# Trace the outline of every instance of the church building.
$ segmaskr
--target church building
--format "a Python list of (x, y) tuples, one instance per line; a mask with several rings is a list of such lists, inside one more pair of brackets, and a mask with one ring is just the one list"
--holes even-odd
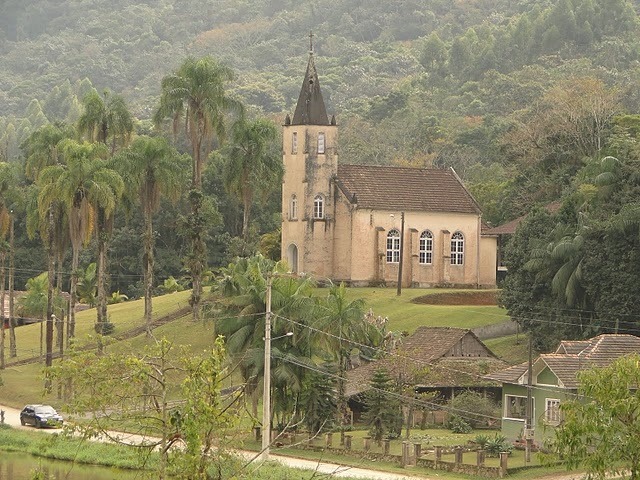
[(334, 115), (329, 119), (323, 99), (312, 52), (293, 117), (287, 115), (283, 129), (283, 158), (285, 170), (282, 193), (282, 257), (293, 271), (356, 286), (379, 285), (397, 285), (400, 275), (403, 287), (420, 286), (496, 287), (497, 236), (483, 234), (482, 211), (453, 169), (339, 164), (337, 144), (338, 129)]

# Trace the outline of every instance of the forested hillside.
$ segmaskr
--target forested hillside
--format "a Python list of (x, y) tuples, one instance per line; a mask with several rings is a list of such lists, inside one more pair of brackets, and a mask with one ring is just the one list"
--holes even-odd
[[(529, 211), (533, 205), (560, 200), (587, 178), (583, 168), (607, 155), (637, 157), (640, 60), (639, 2), (628, 0), (402, 0), (391, 2), (375, 0), (211, 0), (83, 1), (59, 0), (6, 0), (0, 6), (0, 150), (2, 159), (17, 163), (25, 155), (19, 146), (42, 125), (57, 121), (75, 124), (82, 111), (82, 101), (87, 92), (108, 90), (124, 97), (137, 121), (138, 133), (152, 133), (151, 118), (159, 102), (161, 79), (177, 68), (186, 57), (210, 55), (229, 65), (237, 75), (230, 92), (245, 103), (251, 115), (266, 115), (278, 123), (294, 106), (304, 71), (311, 33), (325, 100), (340, 124), (341, 162), (454, 166), (484, 208), (485, 220), (495, 225)], [(213, 265), (223, 263), (230, 257), (225, 245), (239, 234), (243, 209), (224, 189), (213, 164), (205, 175), (205, 187), (216, 202), (223, 221), (211, 235)], [(118, 260), (112, 270), (116, 285), (126, 288), (134, 277), (139, 252), (126, 249), (136, 237), (136, 220), (119, 226), (112, 248)], [(256, 235), (272, 231), (278, 227), (279, 198), (276, 191), (256, 209), (253, 226)], [(180, 245), (163, 232), (177, 215), (169, 208), (159, 213), (160, 246), (174, 252)], [(169, 254), (162, 265), (163, 273), (179, 273), (179, 259)], [(32, 255), (33, 270), (43, 260)]]

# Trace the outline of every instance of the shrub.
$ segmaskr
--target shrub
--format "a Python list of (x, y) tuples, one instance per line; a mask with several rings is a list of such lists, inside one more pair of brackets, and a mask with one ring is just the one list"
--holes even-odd
[(490, 420), (494, 420), (500, 418), (500, 410), (497, 404), (490, 399), (479, 393), (471, 391), (466, 391), (457, 395), (449, 402), (449, 406), (453, 412), (464, 412), (465, 420), (474, 428), (488, 425)]
[(468, 423), (461, 417), (457, 415), (453, 415), (448, 419), (447, 427), (454, 433), (471, 433), (472, 429), (471, 425)]
[(493, 457), (498, 457), (501, 452), (507, 452), (510, 454), (513, 450), (513, 445), (507, 441), (506, 437), (497, 433), (495, 436), (486, 443), (485, 448), (488, 456)]
[(478, 445), (480, 448), (485, 449), (486, 445), (489, 443), (490, 439), (491, 438), (487, 435), (479, 434), (481, 435), (477, 435), (474, 439), (474, 443)]

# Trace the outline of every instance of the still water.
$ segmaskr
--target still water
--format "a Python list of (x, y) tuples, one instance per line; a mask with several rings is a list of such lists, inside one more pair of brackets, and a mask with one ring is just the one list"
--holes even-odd
[(140, 480), (144, 476), (139, 472), (135, 472), (110, 468), (79, 465), (75, 465), (69, 462), (51, 460), (18, 453), (0, 452), (0, 480), (31, 480), (36, 472), (41, 470), (46, 480)]

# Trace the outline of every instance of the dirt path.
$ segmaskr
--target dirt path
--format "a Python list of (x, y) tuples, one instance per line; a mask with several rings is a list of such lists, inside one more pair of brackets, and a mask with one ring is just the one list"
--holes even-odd
[[(271, 454), (270, 459), (283, 465), (288, 467), (309, 470), (313, 470), (324, 475), (330, 475), (334, 477), (345, 478), (358, 478), (376, 480), (430, 480), (429, 478), (390, 473), (367, 469), (340, 465), (332, 463), (307, 460)], [(20, 411), (14, 408), (0, 405), (0, 410), (5, 411), (5, 423), (15, 428), (35, 430), (31, 427), (25, 426), (21, 426), (19, 417)], [(109, 432), (109, 436), (124, 442), (134, 444), (144, 443), (145, 438), (141, 436), (119, 432)], [(255, 459), (258, 453), (247, 451), (237, 451), (237, 453), (248, 461)], [(37, 431), (41, 433), (54, 433), (60, 431), (56, 429), (43, 429)], [(110, 441), (105, 437), (97, 440), (100, 441)], [(147, 441), (151, 440), (155, 441), (156, 439), (147, 438)]]

